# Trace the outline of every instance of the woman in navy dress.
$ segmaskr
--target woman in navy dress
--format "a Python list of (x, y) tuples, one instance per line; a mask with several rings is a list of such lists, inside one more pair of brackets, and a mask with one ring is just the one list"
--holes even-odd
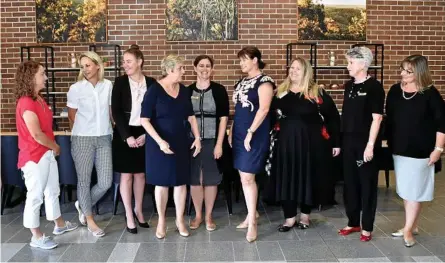
[(261, 71), (266, 65), (261, 59), (261, 53), (256, 47), (248, 46), (239, 51), (237, 56), (240, 60), (240, 64), (242, 72), (248, 75), (237, 83), (233, 96), (233, 100), (235, 104), (235, 112), (234, 119), (229, 138), (229, 142), (233, 146), (234, 163), (234, 167), (239, 171), (248, 210), (248, 214), (245, 222), (248, 226), (246, 238), (248, 242), (252, 242), (256, 240), (257, 235), (256, 214), (257, 196), (258, 192), (255, 180), (255, 174), (264, 171), (266, 157), (269, 147), (269, 133), (270, 127), (269, 110), (275, 86), (274, 81), (268, 76), (264, 75)]
[[(201, 145), (197, 123), (192, 106), (189, 93), (180, 82), (184, 73), (183, 59), (175, 55), (169, 55), (161, 61), (162, 79), (151, 85), (145, 95), (142, 104), (141, 123), (148, 135), (146, 142), (146, 165), (147, 183), (155, 185), (155, 197), (159, 218), (155, 236), (160, 239), (165, 237), (166, 229), (165, 211), (168, 199), (168, 187), (174, 187), (174, 197), (176, 212), (176, 225), (181, 236), (187, 237), (189, 233), (184, 222), (184, 212), (186, 196), (186, 186), (189, 182), (190, 176), (190, 170), (191, 149), (194, 147), (193, 158), (201, 151)], [(193, 131), (194, 139), (190, 136)]]

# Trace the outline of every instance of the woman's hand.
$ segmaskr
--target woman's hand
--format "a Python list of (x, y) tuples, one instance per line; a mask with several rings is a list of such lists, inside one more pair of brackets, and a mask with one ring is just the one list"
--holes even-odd
[(332, 151), (333, 157), (335, 157), (339, 155), (341, 150), (339, 149), (341, 148), (333, 148)]
[(195, 139), (190, 149), (196, 148), (195, 149), (195, 150), (193, 154), (193, 157), (195, 157), (200, 153), (201, 149), (201, 142), (199, 138), (195, 138)]
[(57, 146), (53, 149), (53, 153), (55, 157), (60, 155), (60, 151), (61, 151), (60, 147), (56, 142), (55, 146)]
[(437, 150), (433, 150), (430, 155), (428, 164), (429, 166), (434, 165), (434, 163), (438, 161), (441, 157), (441, 152)]
[(131, 136), (127, 138), (126, 141), (129, 147), (132, 148), (137, 148), (138, 146), (138, 145), (134, 137), (132, 136)]
[(250, 143), (252, 138), (252, 133), (250, 132), (248, 132), (245, 138), (244, 142), (244, 146), (247, 152), (249, 152), (251, 149)]
[(138, 147), (142, 147), (145, 143), (145, 134), (143, 134), (136, 139), (136, 144), (137, 142)]
[(166, 154), (172, 154), (174, 153), (170, 150), (169, 145), (166, 141), (163, 140), (158, 143), (158, 144), (160, 148), (161, 152), (162, 151)]
[(372, 160), (373, 158), (373, 146), (369, 145), (367, 145), (364, 152), (363, 156), (363, 160), (364, 162), (368, 162)]
[(214, 159), (217, 159), (221, 158), (223, 152), (222, 145), (220, 145), (216, 144), (214, 150)]
[(232, 131), (231, 130), (229, 131), (228, 140), (229, 145), (232, 149), (232, 137), (233, 139), (232, 135)]

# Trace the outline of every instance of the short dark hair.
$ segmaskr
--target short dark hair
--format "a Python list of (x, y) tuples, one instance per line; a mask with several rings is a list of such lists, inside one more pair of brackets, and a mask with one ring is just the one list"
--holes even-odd
[(124, 54), (127, 53), (132, 54), (137, 59), (141, 59), (142, 61), (141, 68), (143, 67), (144, 63), (144, 58), (143, 54), (140, 49), (138, 45), (136, 44), (132, 44), (129, 49), (127, 49), (124, 53)]
[(262, 55), (259, 49), (255, 46), (246, 46), (238, 52), (237, 57), (239, 58), (244, 57), (248, 57), (251, 59), (255, 58), (256, 57), (258, 61), (258, 65), (259, 69), (264, 69), (266, 65), (266, 63), (262, 61), (261, 56), (262, 58)]
[(210, 62), (212, 69), (214, 65), (214, 59), (207, 55), (200, 55), (196, 57), (193, 63), (194, 66), (197, 67), (200, 61), (204, 59), (208, 59)]

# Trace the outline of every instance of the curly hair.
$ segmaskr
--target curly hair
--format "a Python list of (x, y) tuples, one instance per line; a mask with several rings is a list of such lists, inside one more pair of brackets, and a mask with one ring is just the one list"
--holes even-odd
[(15, 77), (16, 87), (14, 94), (17, 100), (25, 96), (31, 97), (33, 100), (37, 100), (37, 95), (34, 90), (35, 88), (35, 76), (41, 66), (43, 67), (41, 63), (34, 61), (30, 60), (30, 61), (23, 62), (18, 66)]

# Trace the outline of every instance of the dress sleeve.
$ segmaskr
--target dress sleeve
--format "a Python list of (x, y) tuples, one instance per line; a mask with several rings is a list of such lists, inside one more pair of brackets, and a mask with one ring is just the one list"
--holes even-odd
[(437, 89), (434, 86), (429, 89), (431, 89), (431, 93), (429, 105), (433, 116), (434, 121), (436, 126), (437, 132), (445, 133), (445, 103), (442, 97)]
[(380, 82), (376, 81), (375, 80), (375, 85), (369, 89), (369, 100), (372, 114), (379, 114), (383, 115), (385, 96), (385, 92)]
[(181, 88), (182, 90), (183, 88), (187, 95), (187, 97), (186, 104), (187, 102), (186, 108), (187, 116), (195, 116), (195, 113), (193, 109), (193, 105), (191, 100), (192, 92), (192, 91), (184, 86), (181, 86)]
[(147, 91), (144, 96), (141, 107), (141, 118), (154, 118), (156, 115), (156, 103), (158, 95), (158, 87), (156, 83), (153, 83), (147, 90)]
[(334, 101), (326, 91), (323, 91), (322, 96), (323, 103), (320, 106), (320, 112), (324, 118), (324, 122), (326, 123), (326, 127), (330, 135), (330, 139), (334, 148), (340, 147), (340, 117), (339, 112)]
[(390, 149), (392, 149), (393, 141), (392, 137), (393, 127), (393, 116), (394, 94), (396, 87), (397, 89), (397, 84), (396, 84), (392, 86), (388, 92), (386, 100), (385, 109), (385, 116), (383, 124), (383, 128), (384, 136), (387, 140), (387, 144)]
[(28, 97), (23, 97), (19, 99), (17, 105), (18, 113), (21, 119), (22, 118), (25, 111), (30, 111), (36, 113), (36, 106), (32, 98)]
[(78, 104), (79, 98), (76, 86), (74, 83), (70, 88), (67, 94), (67, 106), (70, 108), (74, 109), (78, 109), (79, 105)]
[(226, 116), (227, 118), (229, 115), (229, 99), (228, 94), (225, 87), (221, 85), (217, 85), (215, 88), (216, 93), (214, 94), (218, 94), (215, 96), (216, 106), (216, 114), (218, 118)]
[(112, 90), (112, 101), (111, 105), (113, 118), (116, 124), (116, 129), (117, 129), (122, 140), (125, 140), (131, 136), (128, 122), (126, 121), (125, 114), (123, 109), (122, 100), (122, 78), (118, 77), (117, 77), (114, 82), (114, 86)]
[(264, 75), (264, 77), (263, 75), (259, 81), (259, 86), (260, 86), (265, 83), (271, 83), (271, 84), (273, 88), (273, 90), (276, 90), (276, 85), (274, 81), (270, 76)]

